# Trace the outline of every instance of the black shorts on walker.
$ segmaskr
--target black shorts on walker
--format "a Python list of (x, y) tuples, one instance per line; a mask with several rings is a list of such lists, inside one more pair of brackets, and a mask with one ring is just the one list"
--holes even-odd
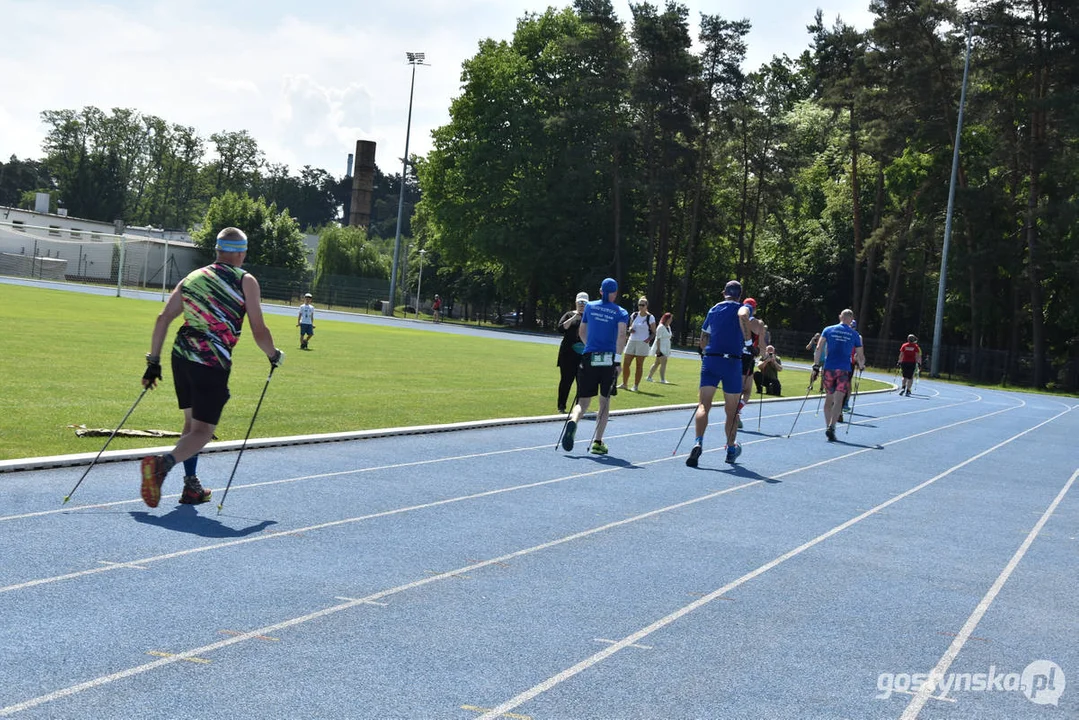
[(580, 398), (590, 398), (599, 395), (603, 397), (609, 397), (617, 394), (616, 384), (618, 375), (615, 365), (597, 366), (592, 365), (592, 353), (587, 353), (581, 357), (577, 378), (578, 394)]
[(171, 362), (175, 389), (179, 408), (183, 410), (190, 408), (194, 419), (211, 425), (218, 425), (224, 407), (230, 396), (228, 385), (230, 371), (217, 367), (210, 367), (172, 355)]

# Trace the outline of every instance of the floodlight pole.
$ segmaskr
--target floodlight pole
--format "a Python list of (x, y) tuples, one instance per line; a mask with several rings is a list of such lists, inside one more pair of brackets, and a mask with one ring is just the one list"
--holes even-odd
[(426, 250), (421, 248), (418, 252), (420, 260), (419, 261), (419, 270), (416, 303), (416, 318), (418, 321), (421, 301), (422, 285), (423, 263)]
[(944, 233), (935, 320), (930, 372), (931, 377), (939, 377), (942, 331), (946, 284), (947, 263), (953, 216), (955, 189), (957, 178), (964, 110), (972, 41), (972, 32), (970, 22), (966, 26), (966, 43), (964, 69), (957, 123), (957, 128), (953, 148), (953, 155)]
[(416, 65), (423, 64), (424, 53), (406, 52), (407, 61), (412, 67), (408, 115), (406, 126), (406, 139), (400, 188), (398, 214), (395, 238), (393, 259), (390, 282), (390, 295), (389, 314), (393, 316), (396, 297), (396, 287), (400, 250), (400, 241), (403, 218), (403, 205), (408, 163), (408, 153)]
[(162, 302), (166, 301), (166, 291), (168, 275), (168, 239), (163, 228), (162, 229), (162, 237), (164, 241), (164, 249), (162, 273)]

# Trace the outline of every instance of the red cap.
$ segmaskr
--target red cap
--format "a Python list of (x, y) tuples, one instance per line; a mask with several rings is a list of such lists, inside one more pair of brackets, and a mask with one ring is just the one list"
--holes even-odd
[(752, 298), (746, 298), (743, 302), (744, 305), (750, 305), (755, 311), (757, 308), (757, 301)]

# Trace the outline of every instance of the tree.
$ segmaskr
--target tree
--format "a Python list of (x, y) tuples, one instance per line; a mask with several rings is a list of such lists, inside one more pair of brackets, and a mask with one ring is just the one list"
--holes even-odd
[(213, 257), (217, 234), (226, 227), (237, 227), (248, 235), (248, 252), (246, 262), (255, 265), (263, 265), (300, 270), (306, 268), (306, 255), (303, 236), (295, 220), (284, 211), (278, 211), (276, 205), (242, 194), (228, 192), (212, 200), (199, 229), (192, 233), (192, 239), (206, 257)]
[(391, 259), (380, 253), (376, 247), (368, 241), (367, 233), (363, 228), (353, 227), (326, 227), (320, 234), (315, 266), (315, 286), (328, 281), (330, 276), (337, 275), (385, 279), (389, 278), (391, 267)]

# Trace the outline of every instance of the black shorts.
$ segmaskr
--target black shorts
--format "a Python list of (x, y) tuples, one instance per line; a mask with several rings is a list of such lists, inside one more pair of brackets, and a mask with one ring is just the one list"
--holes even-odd
[(904, 379), (913, 379), (917, 362), (902, 362), (901, 365), (902, 375)]
[(171, 361), (175, 389), (179, 409), (184, 410), (191, 408), (193, 419), (212, 425), (218, 424), (224, 407), (230, 396), (228, 385), (230, 370), (198, 364), (173, 355)]
[(614, 365), (594, 367), (590, 364), (591, 354), (586, 354), (581, 357), (577, 379), (578, 395), (581, 399), (594, 397), (598, 394), (605, 398), (618, 394), (616, 386), (618, 374)]
[(752, 376), (754, 372), (756, 363), (753, 355), (743, 353), (741, 358), (742, 364), (742, 374), (744, 378)]

